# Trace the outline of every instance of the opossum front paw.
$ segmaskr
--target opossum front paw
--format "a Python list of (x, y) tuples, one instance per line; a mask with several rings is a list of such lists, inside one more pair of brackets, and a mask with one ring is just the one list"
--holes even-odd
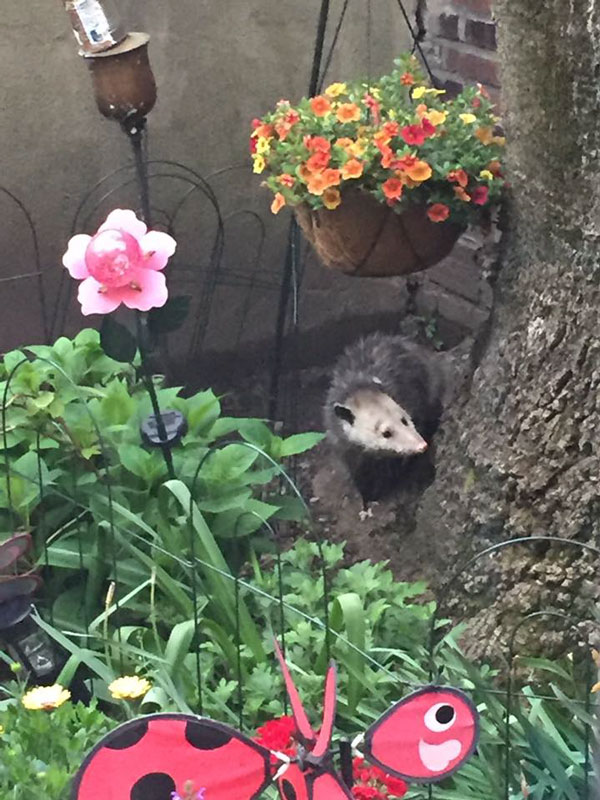
[(359, 518), (361, 522), (365, 522), (367, 518), (373, 518), (373, 511), (371, 507), (366, 507), (368, 508), (363, 508), (359, 513)]

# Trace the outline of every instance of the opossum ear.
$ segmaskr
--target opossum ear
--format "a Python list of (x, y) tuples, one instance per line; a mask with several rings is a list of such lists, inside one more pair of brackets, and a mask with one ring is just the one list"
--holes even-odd
[(337, 417), (342, 420), (347, 422), (351, 425), (353, 425), (355, 420), (355, 416), (351, 410), (347, 407), (336, 403), (334, 406), (334, 412)]

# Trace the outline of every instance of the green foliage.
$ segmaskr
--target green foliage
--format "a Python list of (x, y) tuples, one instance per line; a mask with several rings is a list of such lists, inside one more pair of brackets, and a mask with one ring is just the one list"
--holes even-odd
[(82, 762), (84, 756), (99, 739), (114, 726), (114, 722), (98, 709), (95, 701), (87, 708), (80, 704), (74, 705), (68, 703), (49, 713), (42, 711), (26, 711), (17, 700), (0, 701), (0, 796), (5, 800), (31, 800), (38, 797), (47, 800), (63, 800), (67, 795), (69, 781)]
[[(279, 490), (280, 460), (312, 447), (322, 436), (310, 433), (284, 438), (273, 435), (263, 421), (223, 417), (218, 397), (209, 389), (184, 399), (177, 388), (156, 387), (160, 407), (178, 409), (186, 418), (189, 430), (172, 453), (177, 480), (169, 480), (161, 449), (147, 449), (141, 442), (140, 425), (152, 411), (150, 399), (138, 375), (129, 340), (115, 324), (103, 327), (102, 342), (115, 356), (124, 342), (123, 362), (107, 357), (98, 332), (84, 329), (73, 341), (62, 337), (52, 346), (39, 346), (8, 353), (0, 367), (0, 388), (4, 402), (4, 455), (0, 467), (0, 541), (17, 529), (32, 529), (41, 563), (50, 568), (46, 573), (46, 602), (56, 625), (82, 634), (92, 622), (117, 614), (119, 624), (136, 625), (155, 615), (157, 627), (177, 625), (190, 619), (195, 599), (201, 598), (207, 615), (232, 637), (235, 600), (231, 576), (245, 560), (252, 540), (268, 520), (305, 518), (305, 507)], [(265, 658), (256, 627), (242, 601), (240, 609), (242, 638), (257, 659)], [(114, 582), (117, 596), (110, 609), (103, 609), (107, 587)]]

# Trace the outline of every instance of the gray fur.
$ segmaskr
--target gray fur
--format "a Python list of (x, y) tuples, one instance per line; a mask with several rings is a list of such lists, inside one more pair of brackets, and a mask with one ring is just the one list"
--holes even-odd
[(348, 432), (354, 433), (349, 427), (352, 423), (340, 418), (340, 407), (350, 406), (360, 415), (371, 397), (377, 401), (377, 395), (387, 395), (408, 414), (417, 432), (429, 444), (438, 426), (442, 411), (444, 386), (443, 373), (436, 362), (440, 357), (401, 337), (375, 333), (356, 342), (347, 348), (335, 366), (325, 404), (324, 417), (328, 437), (337, 453), (346, 464), (365, 504), (387, 493), (406, 477), (408, 469), (411, 473), (419, 461), (428, 460), (427, 455), (400, 455), (388, 452), (382, 454), (374, 440), (372, 447), (367, 441), (359, 444), (349, 438)]

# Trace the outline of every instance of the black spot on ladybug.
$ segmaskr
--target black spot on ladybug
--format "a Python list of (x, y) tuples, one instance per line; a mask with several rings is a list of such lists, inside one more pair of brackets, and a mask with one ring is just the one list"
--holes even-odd
[(435, 716), (438, 723), (443, 724), (447, 724), (451, 722), (454, 718), (455, 712), (454, 708), (450, 705), (442, 705), (436, 712)]
[(224, 746), (230, 742), (232, 738), (232, 734), (228, 732), (201, 721), (195, 721), (186, 723), (186, 729), (185, 733), (186, 739), (192, 746), (200, 750), (215, 750)]
[(285, 800), (296, 800), (297, 796), (296, 792), (292, 784), (288, 780), (284, 779), (281, 782), (281, 790)]
[(138, 780), (133, 787), (130, 794), (130, 800), (171, 800), (172, 793), (176, 791), (176, 786), (174, 780), (168, 775), (164, 773), (149, 773)]
[(105, 745), (108, 749), (123, 750), (131, 747), (138, 743), (146, 735), (148, 728), (148, 723), (144, 720), (139, 720), (134, 724), (127, 726), (122, 730), (118, 731), (114, 737), (109, 738)]

